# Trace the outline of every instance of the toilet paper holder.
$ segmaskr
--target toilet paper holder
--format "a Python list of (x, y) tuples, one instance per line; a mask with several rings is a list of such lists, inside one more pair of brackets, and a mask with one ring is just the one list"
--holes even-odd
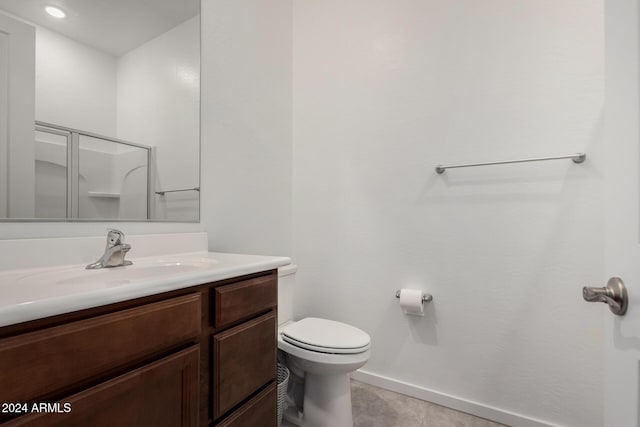
[[(427, 302), (431, 302), (433, 300), (433, 296), (430, 294), (423, 293), (422, 297), (422, 301), (423, 303)], [(400, 290), (397, 290), (395, 296), (395, 297), (399, 299), (400, 297)]]

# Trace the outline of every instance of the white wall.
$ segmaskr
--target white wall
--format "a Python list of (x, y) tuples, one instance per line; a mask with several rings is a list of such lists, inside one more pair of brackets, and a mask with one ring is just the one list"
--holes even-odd
[(34, 119), (34, 65), (35, 33), (32, 27), (0, 13), (0, 82), (0, 171), (0, 217), (25, 216), (34, 216), (34, 155), (33, 130), (30, 125)]
[(291, 195), (291, 0), (274, 0), (267, 2), (256, 0), (204, 0), (202, 4), (202, 189), (202, 224), (209, 233), (210, 249), (249, 253), (279, 255), (290, 255)]
[(96, 133), (104, 135), (116, 135), (116, 59), (112, 56), (42, 27), (37, 27), (36, 36), (36, 120)]
[[(297, 316), (323, 316), (357, 325), (372, 336), (372, 358), (364, 368), (373, 378), (382, 376), (517, 415), (501, 418), (521, 426), (526, 417), (560, 425), (594, 427), (602, 424), (602, 313), (581, 300), (580, 286), (602, 282), (602, 214), (603, 4), (601, 0), (449, 1), (294, 1), (293, 12), (294, 238), (293, 259), (298, 263)], [(589, 159), (582, 166), (563, 161), (451, 170), (439, 177), (432, 168), (439, 163), (460, 163), (564, 154), (586, 150)], [(403, 316), (394, 295), (396, 288), (418, 287), (435, 295), (423, 319)]]
[[(199, 146), (200, 128), (199, 117), (200, 95), (200, 16), (196, 16), (157, 37), (119, 58), (117, 62), (117, 121), (119, 138), (154, 147), (157, 170), (155, 186), (158, 191), (199, 187)], [(154, 218), (160, 219), (187, 220), (197, 219), (198, 209), (198, 191), (154, 196), (156, 206)]]

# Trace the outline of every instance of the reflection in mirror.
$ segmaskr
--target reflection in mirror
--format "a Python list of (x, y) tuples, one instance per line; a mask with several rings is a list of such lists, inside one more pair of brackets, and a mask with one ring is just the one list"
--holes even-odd
[(148, 164), (150, 156), (149, 148), (138, 147), (88, 135), (79, 135), (79, 148), (77, 177), (78, 181), (78, 216), (82, 218), (114, 218), (147, 219), (148, 215)]
[(146, 0), (57, 0), (50, 2), (66, 14), (65, 19), (48, 16), (41, 0), (0, 0), (0, 219), (55, 219), (195, 221), (199, 220), (199, 146), (200, 34), (199, 1)]
[(68, 184), (68, 154), (71, 141), (71, 133), (66, 131), (38, 126), (36, 130), (35, 147), (35, 218), (54, 218), (63, 219), (68, 216), (67, 198)]

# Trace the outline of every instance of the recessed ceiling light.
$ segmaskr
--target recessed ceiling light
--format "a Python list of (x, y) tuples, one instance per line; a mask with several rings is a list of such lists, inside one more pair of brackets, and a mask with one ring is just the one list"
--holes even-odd
[(66, 17), (66, 13), (62, 10), (56, 7), (52, 6), (45, 6), (45, 11), (50, 15), (56, 18), (64, 18)]

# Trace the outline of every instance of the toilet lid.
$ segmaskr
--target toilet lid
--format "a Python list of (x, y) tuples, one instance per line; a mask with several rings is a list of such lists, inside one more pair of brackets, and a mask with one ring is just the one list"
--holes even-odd
[(368, 334), (357, 328), (343, 323), (324, 319), (314, 318), (306, 318), (285, 327), (282, 331), (282, 338), (289, 343), (309, 350), (327, 353), (342, 354), (351, 354), (365, 352), (370, 346), (370, 338)]

